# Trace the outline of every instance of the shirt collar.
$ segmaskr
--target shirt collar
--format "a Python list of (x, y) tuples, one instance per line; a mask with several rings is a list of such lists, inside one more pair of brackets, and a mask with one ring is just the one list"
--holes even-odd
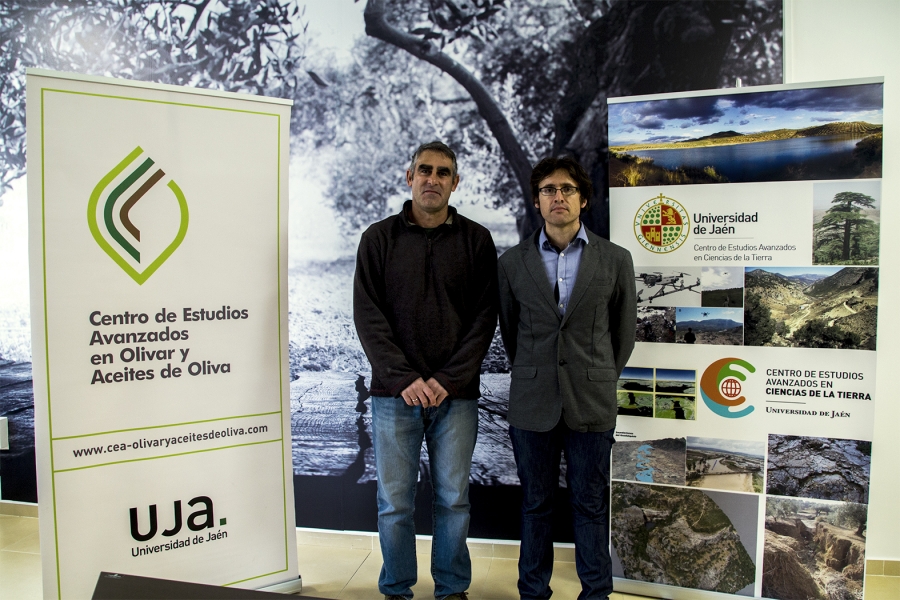
[[(421, 227), (413, 222), (409, 216), (411, 211), (412, 201), (410, 200), (405, 201), (400, 213), (401, 218), (404, 224), (408, 227)], [(446, 220), (439, 226), (444, 225), (453, 226), (457, 212), (453, 206), (448, 206), (448, 215)]]
[[(554, 249), (546, 234), (545, 227), (541, 227), (538, 242), (539, 248), (546, 250)], [(579, 239), (584, 245), (589, 243), (583, 223), (580, 223), (579, 229), (576, 235), (570, 243), (570, 245), (575, 244)]]

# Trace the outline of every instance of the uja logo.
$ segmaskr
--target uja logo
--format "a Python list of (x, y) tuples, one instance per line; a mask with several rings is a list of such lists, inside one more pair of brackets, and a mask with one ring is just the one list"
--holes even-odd
[[(203, 505), (188, 516), (187, 521), (188, 530), (199, 531), (203, 529), (215, 527), (215, 522), (212, 499), (207, 496), (198, 496), (187, 502), (188, 506), (193, 507), (197, 505)], [(148, 506), (149, 520), (149, 526), (145, 534), (140, 531), (139, 518), (137, 506), (130, 508), (130, 517), (131, 535), (136, 540), (142, 542), (150, 540), (157, 534), (158, 527), (157, 504)], [(182, 514), (182, 504), (179, 499), (173, 503), (173, 509), (172, 526), (162, 532), (162, 536), (171, 537), (177, 535), (181, 530), (183, 525)], [(226, 519), (219, 519), (219, 526), (226, 525)]]
[(170, 179), (166, 185), (177, 202), (180, 219), (174, 238), (170, 241), (164, 240), (155, 256), (149, 256), (141, 248), (141, 231), (132, 220), (130, 212), (134, 207), (165, 175), (162, 169), (151, 170), (155, 163), (147, 156), (138, 165), (138, 159), (145, 153), (139, 145), (97, 183), (91, 195), (88, 206), (88, 224), (93, 237), (99, 246), (133, 279), (141, 285), (167, 260), (183, 241), (188, 227), (189, 215), (187, 203), (183, 193), (175, 181)]
[(743, 417), (753, 412), (755, 406), (749, 405), (739, 410), (731, 411), (731, 407), (737, 407), (746, 402), (746, 398), (741, 394), (742, 388), (741, 382), (745, 382), (748, 376), (732, 367), (736, 365), (741, 367), (750, 373), (754, 373), (756, 369), (753, 365), (741, 359), (735, 358), (724, 358), (714, 362), (706, 369), (701, 377), (700, 386), (701, 395), (708, 408), (718, 415), (727, 418), (738, 418)]
[(666, 253), (674, 251), (686, 241), (690, 227), (688, 214), (686, 210), (680, 203), (669, 197), (660, 194), (646, 202), (636, 212), (633, 225), (635, 235), (639, 243), (646, 249), (655, 253)]

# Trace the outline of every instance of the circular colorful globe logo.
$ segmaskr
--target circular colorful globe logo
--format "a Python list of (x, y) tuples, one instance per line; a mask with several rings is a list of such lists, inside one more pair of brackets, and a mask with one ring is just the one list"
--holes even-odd
[(674, 251), (686, 241), (690, 227), (690, 223), (687, 211), (680, 203), (673, 199), (660, 194), (644, 203), (635, 214), (634, 229), (637, 240), (646, 249), (655, 253), (666, 253)]
[(720, 387), (723, 396), (730, 398), (736, 398), (741, 394), (742, 387), (739, 381), (732, 377), (730, 377), (723, 380)]
[[(756, 370), (753, 365), (740, 358), (729, 357), (720, 359), (709, 365), (702, 375), (700, 381), (700, 388), (701, 396), (708, 408), (717, 415), (727, 418), (740, 418), (748, 415), (754, 411), (754, 406), (750, 405), (741, 407), (747, 400), (742, 394), (742, 382), (747, 380), (747, 373), (753, 374)], [(741, 370), (734, 369), (739, 366)]]

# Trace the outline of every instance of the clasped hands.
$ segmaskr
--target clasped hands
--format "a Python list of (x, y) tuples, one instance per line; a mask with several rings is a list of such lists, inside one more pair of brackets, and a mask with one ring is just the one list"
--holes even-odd
[(400, 394), (406, 404), (410, 406), (435, 407), (439, 406), (448, 395), (448, 393), (442, 385), (433, 377), (426, 382), (420, 376)]

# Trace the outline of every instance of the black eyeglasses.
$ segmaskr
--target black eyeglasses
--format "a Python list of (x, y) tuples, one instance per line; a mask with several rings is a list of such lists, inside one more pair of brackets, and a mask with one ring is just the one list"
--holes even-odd
[(540, 195), (548, 197), (552, 197), (556, 195), (557, 191), (561, 192), (564, 197), (571, 196), (577, 192), (578, 192), (578, 187), (566, 185), (561, 187), (547, 186), (540, 188), (539, 191)]

